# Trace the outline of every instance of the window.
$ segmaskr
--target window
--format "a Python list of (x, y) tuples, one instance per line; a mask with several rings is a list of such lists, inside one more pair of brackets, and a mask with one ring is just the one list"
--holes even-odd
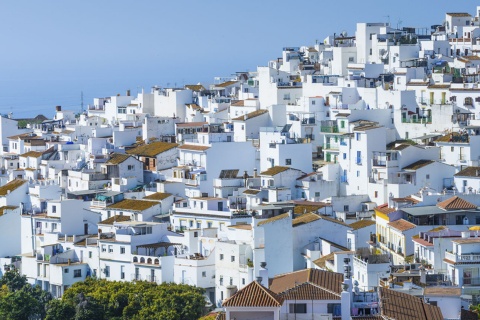
[(212, 228), (212, 222), (207, 222), (207, 228)]
[(105, 266), (104, 273), (105, 273), (105, 277), (108, 277), (106, 278), (110, 277), (110, 266)]
[(374, 197), (377, 198), (378, 198), (378, 191), (375, 191), (374, 193)]
[(306, 303), (292, 303), (290, 304), (289, 305), (289, 313), (293, 313), (294, 314), (298, 313), (299, 314), (303, 314), (307, 313), (307, 307)]
[(430, 175), (428, 174), (426, 174), (426, 179), (430, 179)]
[(56, 213), (56, 206), (54, 206), (56, 205), (52, 206), (52, 213)]
[(101, 246), (101, 250), (102, 252), (106, 252), (106, 245), (102, 244)]
[(69, 273), (69, 268), (65, 268), (64, 271), (64, 273)]
[(193, 235), (195, 239), (197, 236), (198, 238), (198, 233), (196, 230)]
[(89, 251), (88, 253), (88, 257), (91, 258), (92, 258), (93, 254), (92, 251)]
[(286, 100), (290, 100), (290, 94), (288, 93), (286, 94), (284, 94), (284, 98), (282, 99)]
[(242, 278), (242, 285), (245, 285), (245, 278)]
[(125, 247), (121, 246), (120, 249), (120, 254), (125, 254)]
[(219, 281), (219, 282), (222, 287), (223, 283), (223, 276), (220, 276)]
[(342, 154), (343, 160), (346, 160), (347, 156), (347, 154), (345, 153)]
[(349, 210), (349, 205), (344, 205), (344, 212), (348, 212)]
[(285, 165), (291, 165), (291, 159), (285, 159)]
[(354, 62), (354, 57), (349, 57), (349, 62)]
[(220, 254), (219, 257), (220, 260), (224, 260), (224, 255), (222, 254)]
[(454, 152), (454, 147), (452, 145), (451, 150), (451, 152)]
[(334, 303), (330, 303), (328, 304), (327, 305), (327, 313), (332, 314), (334, 316), (340, 316), (341, 314), (341, 304)]
[(189, 223), (189, 225), (192, 229), (193, 225), (193, 220), (190, 220)]
[(129, 171), (134, 170), (134, 167), (136, 166), (132, 165), (128, 165), (127, 170), (131, 170)]
[(206, 271), (203, 271), (202, 273), (202, 277), (206, 277)]
[(108, 247), (108, 251), (109, 253), (113, 253), (113, 245), (109, 245)]
[(229, 285), (232, 286), (233, 284), (233, 279), (231, 276), (229, 280)]
[(312, 100), (312, 105), (315, 105), (315, 100)]
[(360, 175), (360, 171), (357, 170), (356, 172), (356, 176), (359, 177)]
[(235, 262), (235, 256), (231, 256), (231, 262)]
[(57, 223), (52, 223), (52, 229), (55, 230), (57, 229)]
[(475, 221), (476, 224), (480, 224), (480, 216), (476, 216), (475, 219), (476, 223)]
[(320, 192), (315, 192), (315, 197), (320, 197)]
[(122, 265), (121, 268), (121, 272), (120, 277), (121, 279), (125, 279), (125, 266)]
[(81, 276), (81, 269), (78, 269), (74, 270), (74, 278), (80, 278)]
[(373, 50), (371, 49), (373, 48), (370, 48), (369, 53), (369, 55), (372, 55)]
[(356, 133), (356, 141), (360, 141), (361, 139), (361, 134), (360, 133)]

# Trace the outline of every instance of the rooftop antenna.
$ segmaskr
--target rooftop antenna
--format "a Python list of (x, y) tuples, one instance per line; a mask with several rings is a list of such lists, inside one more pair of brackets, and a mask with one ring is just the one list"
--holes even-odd
[(387, 16), (383, 16), (387, 18), (388, 27), (390, 24), (390, 15), (385, 15)]

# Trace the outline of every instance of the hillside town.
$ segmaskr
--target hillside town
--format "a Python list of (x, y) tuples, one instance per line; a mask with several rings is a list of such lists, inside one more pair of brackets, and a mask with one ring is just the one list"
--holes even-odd
[(205, 288), (205, 305), (220, 319), (325, 319), (475, 319), (477, 315), (468, 310), (480, 303), (480, 5), (474, 13), (446, 13), (444, 21), (426, 28), (394, 27), (388, 23), (357, 23), (353, 36), (341, 31), (311, 45), (282, 48), (281, 55), (254, 70), (215, 78), (212, 85), (192, 84), (181, 87), (157, 87), (96, 99), (83, 110), (66, 110), (57, 105), (53, 118), (15, 119), (15, 113), (1, 116), (0, 229), (0, 276), (13, 268), (58, 299), (72, 285), (89, 277), (118, 281), (172, 282)]

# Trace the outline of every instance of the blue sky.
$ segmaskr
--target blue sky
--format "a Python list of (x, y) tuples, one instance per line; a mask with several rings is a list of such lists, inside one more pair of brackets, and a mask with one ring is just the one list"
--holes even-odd
[(178, 0), (170, 1), (148, 0), (129, 0), (35, 1), (1, 0), (0, 8), (0, 113), (14, 112), (15, 117), (31, 116), (41, 112), (50, 117), (56, 104), (65, 108), (79, 110), (80, 92), (83, 91), (85, 105), (92, 102), (93, 97), (114, 95), (130, 89), (134, 93), (143, 86), (148, 91), (152, 85), (170, 86), (212, 81), (214, 76), (227, 76), (236, 71), (253, 70), (281, 54), (281, 47), (311, 45), (331, 34), (346, 31), (353, 36), (357, 22), (390, 22), (394, 27), (400, 22), (402, 26), (425, 27), (443, 22), (446, 12), (468, 12), (474, 15), (478, 1), (470, 0), (453, 1), (435, 0), (404, 1), (344, 0), (329, 1), (321, 0), (288, 1), (258, 0), (231, 1), (209, 0)]

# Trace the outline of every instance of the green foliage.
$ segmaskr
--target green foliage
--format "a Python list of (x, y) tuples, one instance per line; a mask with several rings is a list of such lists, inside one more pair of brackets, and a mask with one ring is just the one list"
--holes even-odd
[(59, 320), (74, 319), (76, 310), (74, 306), (64, 303), (60, 300), (51, 300), (47, 307), (46, 317), (45, 320)]

